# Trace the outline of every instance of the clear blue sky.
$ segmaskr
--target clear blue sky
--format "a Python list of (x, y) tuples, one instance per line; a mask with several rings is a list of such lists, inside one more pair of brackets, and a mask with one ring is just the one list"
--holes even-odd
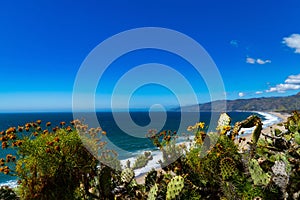
[[(98, 1), (94, 0), (80, 1), (37, 1), (29, 0), (25, 1), (0, 1), (0, 112), (19, 111), (25, 111), (70, 110), (72, 103), (72, 91), (77, 72), (86, 56), (100, 43), (106, 39), (116, 34), (129, 29), (143, 27), (162, 27), (175, 30), (187, 35), (195, 40), (204, 47), (216, 64), (223, 78), (227, 99), (248, 98), (266, 96), (282, 96), (294, 94), (300, 91), (300, 22), (299, 17), (300, 1), (296, 0), (278, 1), (271, 0), (201, 1), (162, 1), (158, 0), (146, 1), (135, 0), (111, 1)], [(132, 67), (145, 63), (154, 62), (160, 63), (173, 67), (189, 78), (200, 102), (205, 102), (210, 100), (203, 80), (189, 67), (189, 63), (170, 53), (156, 50), (145, 50), (131, 53), (116, 60), (108, 70), (103, 78), (104, 86), (96, 90), (96, 106), (101, 107), (109, 106), (109, 97), (115, 84), (124, 72)], [(130, 102), (133, 107), (142, 107), (158, 103), (168, 106), (176, 106), (176, 99), (170, 90), (156, 85), (146, 85), (137, 90), (132, 97)], [(119, 108), (124, 105), (121, 96)], [(180, 86), (180, 82), (174, 81), (173, 85)]]

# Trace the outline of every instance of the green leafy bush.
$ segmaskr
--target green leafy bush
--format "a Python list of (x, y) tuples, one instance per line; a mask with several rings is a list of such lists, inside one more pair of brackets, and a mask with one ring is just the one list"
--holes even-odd
[[(76, 192), (80, 187), (89, 194), (90, 183), (98, 173), (99, 167), (99, 162), (85, 147), (82, 142), (83, 137), (80, 137), (80, 133), (88, 132), (90, 137), (85, 138), (90, 142), (92, 147), (97, 148), (97, 143), (95, 137), (97, 133), (103, 134), (101, 128), (95, 129), (88, 129), (86, 125), (77, 120), (73, 121), (70, 126), (66, 126), (66, 122), (61, 122), (59, 127), (52, 127), (50, 122), (46, 123), (45, 129), (41, 129), (41, 121), (39, 120), (33, 123), (27, 123), (25, 126), (16, 128), (12, 127), (2, 133), (2, 148), (14, 148), (17, 152), (17, 157), (10, 154), (7, 155), (5, 160), (1, 159), (1, 171), (6, 174), (17, 176), (19, 185), (16, 191), (22, 199), (74, 199), (78, 198)], [(101, 143), (101, 149), (104, 149), (105, 143)], [(11, 164), (15, 164), (14, 168)], [(81, 130), (75, 128), (81, 128)]]

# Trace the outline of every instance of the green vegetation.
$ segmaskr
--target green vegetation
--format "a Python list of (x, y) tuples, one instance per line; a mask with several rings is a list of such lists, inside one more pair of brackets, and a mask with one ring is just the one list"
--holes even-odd
[[(300, 91), (298, 94), (290, 96), (284, 97), (266, 97), (246, 99), (228, 100), (226, 100), (226, 110), (229, 111), (234, 111), (238, 110), (249, 111), (257, 110), (262, 111), (267, 111), (290, 112), (299, 109), (300, 105)], [(220, 110), (224, 110), (223, 106), (225, 102), (220, 100), (218, 101), (213, 102), (214, 107), (213, 109), (212, 106), (212, 102), (201, 104), (199, 106), (199, 110), (205, 112), (205, 111), (209, 112), (213, 111), (214, 108), (216, 112)], [(196, 110), (195, 106), (188, 106), (183, 108), (185, 110), (190, 111), (194, 111), (198, 110), (198, 107)], [(180, 110), (181, 109), (177, 108), (179, 109), (174, 109), (176, 110)]]
[(6, 186), (2, 186), (1, 188), (0, 186), (0, 199), (3, 200), (1, 199), (6, 200), (12, 200), (19, 199), (16, 194), (13, 190), (13, 189), (10, 188)]
[[(138, 156), (132, 167), (130, 161), (122, 171), (115, 152), (106, 149), (105, 143), (102, 139), (106, 133), (100, 128), (89, 128), (76, 119), (68, 126), (64, 122), (52, 128), (51, 123), (46, 123), (46, 128), (42, 130), (40, 121), (29, 123), (17, 128), (12, 127), (1, 133), (2, 149), (11, 148), (17, 150), (17, 156), (9, 154), (4, 158), (0, 158), (0, 173), (17, 176), (19, 185), (15, 190), (4, 187), (0, 188), (0, 198), (7, 199), (143, 199), (226, 199), (231, 200), (240, 199), (244, 200), (263, 199), (300, 199), (300, 116), (299, 112), (293, 112), (286, 122), (280, 124), (286, 128), (284, 132), (276, 129), (267, 134), (262, 133), (262, 122), (257, 116), (252, 116), (232, 126), (230, 118), (226, 113), (221, 114), (216, 133), (205, 133), (205, 124), (201, 122), (187, 128), (194, 136), (193, 141), (188, 145), (176, 145), (177, 133), (172, 131), (157, 132), (150, 129), (148, 136), (162, 152), (161, 170), (157, 171), (153, 169), (146, 175), (144, 184), (138, 184), (135, 178), (134, 170), (145, 166), (152, 157), (150, 151)], [(240, 133), (240, 128), (254, 127), (251, 141), (247, 143)], [(110, 168), (98, 161), (100, 160), (117, 167), (114, 169)], [(98, 149), (98, 158), (89, 152)], [(83, 142), (89, 144), (89, 151), (84, 147)], [(83, 138), (79, 136), (88, 135)]]

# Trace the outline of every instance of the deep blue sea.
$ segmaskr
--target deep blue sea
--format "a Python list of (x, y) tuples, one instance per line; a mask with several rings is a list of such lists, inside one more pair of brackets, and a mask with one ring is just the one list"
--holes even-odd
[[(158, 155), (159, 153), (148, 138), (145, 137), (147, 130), (139, 132), (140, 135), (128, 134), (118, 127), (115, 121), (112, 112), (98, 112), (97, 117), (101, 128), (107, 132), (107, 138), (111, 144), (123, 149), (125, 153), (119, 154), (119, 159), (124, 161), (125, 160), (133, 157), (146, 150), (150, 150), (154, 151), (153, 156)], [(0, 131), (13, 126), (23, 125), (28, 122), (33, 122), (40, 119), (44, 124), (49, 121), (53, 125), (57, 125), (62, 121), (69, 122), (73, 120), (73, 113), (0, 113)], [(166, 121), (161, 130), (167, 130), (178, 131), (182, 113), (178, 112), (166, 112)], [(141, 127), (147, 126), (151, 121), (148, 112), (131, 112), (130, 115), (135, 124)], [(228, 114), (232, 119), (232, 124), (242, 120), (253, 114), (253, 112), (229, 112)], [(185, 121), (186, 125), (194, 125), (198, 121), (204, 122), (209, 125), (211, 113), (207, 112), (202, 112), (201, 114), (197, 114), (199, 117), (197, 121), (191, 120), (192, 121)], [(254, 113), (260, 116), (263, 120), (265, 126), (275, 123), (280, 119), (267, 113)], [(11, 177), (6, 175), (0, 174), (0, 184), (7, 184), (13, 186), (15, 185), (15, 177)], [(3, 158), (9, 152), (14, 153), (9, 150), (4, 150), (0, 149), (0, 158)], [(136, 130), (128, 124), (127, 130), (131, 130), (136, 132)], [(119, 112), (119, 117), (126, 114)], [(151, 165), (156, 165), (155, 158)], [(156, 166), (148, 166), (145, 170)], [(143, 173), (143, 170), (139, 171), (135, 173)], [(217, 122), (213, 123), (213, 127)]]

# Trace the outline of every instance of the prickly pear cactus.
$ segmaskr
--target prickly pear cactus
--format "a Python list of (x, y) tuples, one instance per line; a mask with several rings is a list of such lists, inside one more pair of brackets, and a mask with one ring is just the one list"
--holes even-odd
[(296, 112), (293, 112), (293, 115), (289, 117), (286, 123), (286, 127), (290, 132), (295, 133), (300, 131), (300, 113)]
[(130, 183), (134, 176), (134, 171), (132, 169), (128, 168), (127, 168), (123, 170), (121, 174), (121, 181), (124, 183)]
[(149, 160), (152, 160), (153, 158), (151, 154), (151, 152), (144, 152), (144, 154), (138, 156), (135, 161), (132, 168), (133, 170), (138, 169), (144, 167), (148, 164)]
[(108, 197), (111, 195), (112, 186), (111, 177), (112, 179), (111, 172), (111, 168), (107, 167), (105, 167), (100, 171), (99, 178), (99, 184), (102, 191), (102, 195), (103, 194)]
[(167, 192), (166, 199), (168, 200), (175, 199), (175, 197), (179, 195), (182, 190), (184, 186), (184, 178), (181, 176), (174, 176), (176, 177), (172, 178), (170, 182), (168, 183), (167, 188)]
[(249, 163), (249, 171), (254, 182), (254, 185), (262, 185), (267, 186), (269, 183), (271, 179), (271, 176), (267, 173), (264, 172), (260, 166), (257, 160), (253, 159), (251, 159)]
[(222, 133), (220, 134), (225, 134), (226, 132), (226, 131), (230, 130), (231, 126), (230, 128), (231, 119), (226, 113), (222, 113), (220, 116), (219, 121), (218, 119), (218, 123), (217, 130), (218, 130)]
[(129, 187), (132, 188), (139, 186), (138, 185), (135, 179), (131, 179), (133, 180), (129, 183)]
[(232, 131), (232, 133), (234, 136), (238, 135), (241, 128), (250, 128), (256, 126), (252, 134), (252, 139), (254, 144), (256, 145), (257, 142), (260, 136), (260, 135), (262, 128), (262, 124), (261, 120), (258, 116), (252, 115), (246, 119), (240, 122), (236, 122), (234, 127)]
[(155, 184), (157, 177), (157, 171), (154, 169), (153, 169), (149, 172), (148, 172), (146, 177), (145, 178), (145, 183), (146, 191), (149, 191), (151, 187)]
[(226, 126), (230, 125), (231, 119), (226, 113), (222, 113), (220, 116), (219, 120), (218, 121), (218, 127)]
[(252, 140), (254, 145), (256, 145), (261, 134), (262, 128), (262, 123), (260, 119), (259, 118), (255, 118), (255, 122), (256, 128), (253, 130), (252, 135)]
[(152, 186), (148, 194), (148, 196), (147, 200), (155, 200), (157, 195), (158, 189), (158, 188), (157, 184), (156, 184)]
[(288, 183), (289, 179), (288, 175), (286, 171), (286, 166), (285, 162), (281, 161), (275, 161), (275, 163), (272, 167), (272, 172), (273, 170), (274, 175), (272, 179), (276, 185), (278, 185), (281, 189), (285, 190), (286, 187)]
[(300, 144), (300, 133), (297, 131), (294, 135), (295, 141), (299, 146)]
[(289, 117), (285, 125), (285, 126), (288, 130), (290, 132), (294, 134), (295, 141), (299, 146), (300, 144), (300, 113), (295, 111), (294, 113), (293, 111), (293, 115)]
[(234, 173), (236, 169), (235, 163), (233, 159), (228, 157), (223, 158), (220, 162), (220, 169), (223, 180), (226, 180), (230, 178)]
[(12, 189), (6, 186), (1, 186), (0, 189), (0, 199), (11, 200), (19, 199), (15, 193)]

